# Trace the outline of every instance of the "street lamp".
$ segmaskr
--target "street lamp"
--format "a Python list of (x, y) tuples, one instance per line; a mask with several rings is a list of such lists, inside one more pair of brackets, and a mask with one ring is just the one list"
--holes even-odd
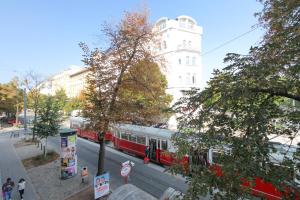
[(25, 87), (23, 91), (24, 95), (24, 125), (25, 135), (27, 132), (27, 118), (26, 114), (27, 106), (27, 100), (26, 89)]

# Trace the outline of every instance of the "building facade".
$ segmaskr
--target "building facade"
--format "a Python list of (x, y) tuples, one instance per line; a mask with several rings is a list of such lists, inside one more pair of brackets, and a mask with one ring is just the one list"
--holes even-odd
[[(169, 19), (165, 17), (159, 19), (155, 24), (155, 29), (158, 33), (158, 39), (156, 43), (156, 51), (159, 56), (163, 58), (163, 61), (161, 65), (161, 70), (166, 76), (168, 83), (167, 93), (173, 96), (173, 105), (182, 95), (183, 97), (182, 90), (187, 90), (193, 88), (201, 89), (202, 79), (201, 48), (202, 35), (203, 31), (202, 27), (198, 26), (196, 21), (191, 17), (182, 15), (174, 19)], [(170, 130), (177, 130), (177, 125), (176, 116), (174, 115), (168, 120), (167, 125)]]
[[(152, 48), (158, 57), (162, 58), (163, 61), (160, 65), (161, 71), (165, 75), (168, 82), (167, 93), (173, 95), (173, 100), (172, 104), (176, 102), (182, 95), (182, 90), (187, 90), (193, 88), (200, 88), (202, 83), (201, 44), (203, 31), (202, 27), (198, 26), (196, 21), (191, 17), (182, 15), (174, 19), (169, 19), (165, 17), (160, 18), (155, 24), (154, 31), (158, 33), (158, 38), (153, 42), (154, 44)], [(64, 89), (68, 97), (76, 97), (85, 89), (87, 82), (87, 77), (89, 72), (87, 68), (82, 68), (80, 69), (70, 69), (54, 76), (46, 84), (48, 89), (46, 89), (48, 94), (54, 95), (57, 90)], [(176, 117), (172, 116), (168, 123), (168, 127), (171, 129), (176, 129)]]
[(202, 27), (198, 26), (196, 21), (192, 18), (187, 16), (180, 16), (175, 19), (169, 19), (165, 17), (161, 18), (156, 22), (155, 27), (159, 34), (159, 38), (156, 47), (158, 54), (159, 55), (164, 58), (163, 64), (161, 67), (162, 72), (165, 74), (168, 82), (168, 87), (167, 92), (173, 96), (173, 100), (174, 102), (182, 96), (181, 90), (191, 89), (192, 87), (197, 88), (201, 87), (202, 68), (201, 61), (201, 51)]
[(69, 93), (69, 96), (67, 97), (75, 98), (73, 97), (77, 97), (82, 93), (80, 92), (84, 91), (87, 85), (87, 77), (89, 73), (89, 72), (88, 68), (84, 68), (79, 71), (70, 75)]
[(72, 84), (71, 76), (83, 70), (85, 68), (79, 67), (71, 67), (49, 78), (48, 79), (48, 80), (42, 83), (41, 88), (41, 92), (42, 94), (51, 95), (55, 95), (56, 91), (63, 89), (68, 97), (74, 97), (70, 95), (72, 95), (71, 88)]

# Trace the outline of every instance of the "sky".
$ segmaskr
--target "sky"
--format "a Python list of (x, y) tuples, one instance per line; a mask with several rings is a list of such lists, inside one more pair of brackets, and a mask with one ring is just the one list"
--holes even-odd
[[(203, 83), (211, 78), (213, 69), (220, 69), (224, 67), (223, 59), (227, 53), (235, 53), (246, 54), (251, 46), (258, 45), (265, 30), (259, 28), (245, 35), (252, 27), (258, 23), (258, 19), (253, 14), (262, 10), (262, 5), (254, 0), (150, 0), (146, 1), (134, 0), (50, 0), (46, 1), (34, 0), (2, 0), (0, 4), (0, 83), (7, 82), (16, 76), (23, 78), (26, 72), (33, 71), (43, 77), (48, 77), (73, 65), (78, 66), (83, 66), (82, 60), (82, 51), (78, 45), (81, 41), (86, 43), (91, 48), (100, 47), (104, 45), (105, 38), (101, 34), (101, 26), (105, 21), (118, 23), (125, 11), (135, 10), (145, 3), (149, 8), (151, 22), (153, 23), (161, 17), (166, 17), (173, 19), (181, 15), (188, 15), (195, 19), (199, 25), (203, 27), (202, 48), (202, 75)], [(223, 46), (221, 45), (239, 36), (239, 38)]]

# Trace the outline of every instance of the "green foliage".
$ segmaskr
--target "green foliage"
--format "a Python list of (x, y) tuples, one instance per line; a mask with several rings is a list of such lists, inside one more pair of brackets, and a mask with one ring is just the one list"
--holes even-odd
[(77, 98), (72, 98), (68, 99), (64, 107), (64, 111), (69, 114), (72, 112), (70, 111), (77, 110), (82, 110), (83, 108), (83, 102), (84, 104), (83, 100), (79, 99), (81, 98), (75, 97)]
[(61, 120), (61, 116), (60, 112), (59, 112), (61, 108), (59, 104), (54, 97), (50, 96), (48, 96), (43, 100), (42, 100), (38, 110), (38, 115), (37, 120), (34, 127), (35, 131), (40, 138), (46, 138), (50, 136), (53, 136), (57, 134), (60, 127)]
[[(179, 125), (180, 133), (175, 136), (174, 140), (179, 150), (179, 155), (189, 154), (191, 148), (198, 152), (204, 152), (211, 148), (223, 152), (218, 161), (222, 167), (222, 177), (217, 177), (214, 170), (195, 164), (191, 166), (193, 170), (189, 179), (190, 186), (186, 198), (198, 199), (200, 194), (205, 195), (215, 188), (219, 189), (214, 198), (228, 199), (249, 198), (249, 191), (241, 186), (242, 180), (247, 180), (250, 184), (255, 184), (254, 177), (260, 177), (267, 182), (271, 182), (279, 191), (284, 192), (284, 183), (296, 188), (292, 175), (296, 163), (300, 161), (298, 156), (290, 157), (286, 149), (282, 159), (274, 163), (273, 153), (278, 151), (270, 145), (270, 138), (277, 137), (284, 137), (288, 139), (287, 149), (292, 149), (295, 138), (299, 136), (300, 110), (287, 102), (294, 101), (297, 105), (300, 100), (300, 57), (299, 53), (300, 45), (300, 2), (284, 0), (265, 0), (264, 9), (260, 16), (260, 22), (268, 29), (261, 46), (250, 49), (249, 55), (228, 54), (224, 60), (228, 63), (227, 67), (220, 71), (215, 71), (214, 76), (208, 83), (208, 87), (202, 91), (192, 90), (186, 92), (186, 96), (179, 101), (175, 106), (176, 111), (181, 114)], [(286, 199), (295, 199), (290, 196)]]
[(63, 110), (67, 103), (68, 99), (68, 98), (64, 89), (59, 89), (61, 90), (57, 90), (55, 93), (54, 97), (57, 103), (60, 108), (61, 109)]
[(136, 122), (140, 124), (154, 124), (162, 122), (168, 115), (167, 110), (172, 99), (172, 97), (165, 93), (167, 86), (167, 81), (165, 77), (161, 72), (158, 65), (155, 63), (144, 60), (140, 62), (136, 65), (130, 68), (124, 77), (122, 86), (120, 88), (116, 103), (116, 109), (119, 121), (130, 122)]
[[(108, 44), (108, 48), (103, 50), (104, 49), (97, 48), (91, 51), (89, 49), (84, 43), (79, 43), (84, 52), (83, 61), (90, 71), (88, 78), (88, 86), (85, 94), (86, 100), (83, 111), (84, 116), (89, 120), (91, 129), (98, 131), (98, 136), (100, 145), (98, 165), (98, 174), (102, 174), (104, 169), (104, 155), (105, 151), (104, 140), (104, 133), (108, 131), (110, 123), (119, 122), (127, 113), (122, 112), (120, 116), (117, 105), (119, 98), (121, 88), (124, 82), (125, 77), (132, 67), (137, 65), (140, 61), (145, 60), (153, 62), (154, 58), (152, 53), (149, 48), (144, 48), (149, 45), (149, 43), (153, 41), (154, 35), (152, 28), (148, 20), (148, 14), (146, 10), (141, 11), (143, 12), (126, 12), (121, 20), (117, 25), (105, 24), (103, 27), (103, 33), (107, 38)], [(146, 102), (141, 94), (135, 97), (139, 104)], [(131, 109), (127, 114), (133, 116), (134, 116), (133, 112)], [(128, 92), (123, 89), (123, 95), (127, 96)], [(134, 111), (136, 114), (142, 109)]]
[(8, 114), (15, 116), (17, 107), (17, 104), (19, 104), (19, 109), (21, 109), (22, 108), (21, 103), (23, 100), (23, 93), (21, 89), (19, 87), (19, 82), (17, 78), (15, 78), (9, 82), (5, 84), (0, 84), (0, 112), (5, 112)]

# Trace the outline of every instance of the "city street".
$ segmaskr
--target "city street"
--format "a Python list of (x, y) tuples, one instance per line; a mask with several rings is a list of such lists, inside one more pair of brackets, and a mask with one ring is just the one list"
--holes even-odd
[[(109, 172), (111, 176), (111, 181), (113, 189), (120, 186), (125, 183), (120, 174), (121, 163), (129, 160), (133, 161), (135, 164), (130, 175), (129, 182), (134, 185), (156, 197), (160, 197), (167, 188), (171, 187), (184, 193), (187, 189), (187, 185), (182, 177), (170, 175), (169, 173), (163, 172), (164, 168), (158, 165), (152, 163), (148, 165), (143, 164), (143, 160), (123, 153), (116, 150), (110, 147), (106, 146), (105, 166), (105, 170)], [(77, 147), (78, 159), (81, 164), (88, 165), (89, 173), (96, 174), (96, 171), (99, 145), (95, 143), (79, 138), (78, 140)], [(60, 147), (60, 142), (59, 137), (53, 137), (49, 139), (49, 144), (54, 147), (58, 152)]]

